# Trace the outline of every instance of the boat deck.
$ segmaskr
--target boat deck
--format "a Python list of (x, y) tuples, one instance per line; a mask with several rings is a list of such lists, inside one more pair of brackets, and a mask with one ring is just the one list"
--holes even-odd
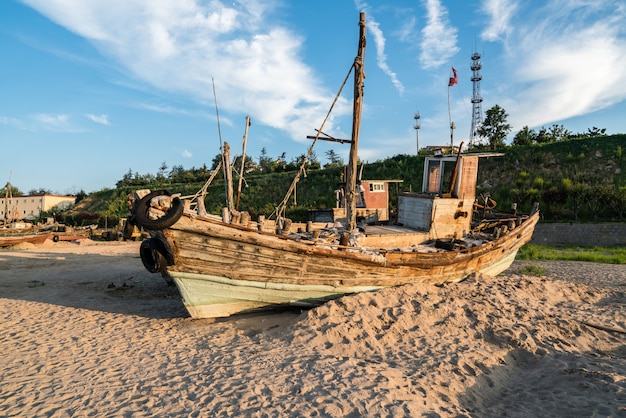
[(361, 245), (366, 245), (378, 247), (391, 246), (405, 246), (423, 243), (429, 239), (429, 232), (416, 230), (417, 229), (396, 225), (368, 225), (365, 229), (365, 234), (360, 240)]
[(395, 235), (414, 234), (420, 234), (425, 232), (423, 231), (419, 231), (415, 229), (397, 225), (367, 225), (365, 228), (365, 234), (369, 236)]

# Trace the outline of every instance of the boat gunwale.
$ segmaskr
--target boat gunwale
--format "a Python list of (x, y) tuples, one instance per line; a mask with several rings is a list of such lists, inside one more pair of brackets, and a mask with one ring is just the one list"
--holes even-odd
[[(503, 252), (515, 251), (515, 247), (519, 248), (527, 242), (520, 245), (516, 241), (535, 226), (539, 218), (539, 212), (535, 212), (527, 218), (516, 228), (494, 240), (469, 248), (463, 248), (438, 252), (419, 252), (398, 248), (393, 250), (373, 247), (358, 247), (342, 246), (330, 243), (326, 244), (318, 244), (292, 238), (235, 224), (230, 224), (213, 218), (187, 215), (191, 226), (196, 219), (214, 225), (224, 231), (213, 229), (213, 234), (199, 227), (187, 228), (179, 225), (180, 220), (173, 225), (169, 229), (184, 231), (189, 231), (209, 237), (218, 236), (223, 240), (228, 231), (234, 229), (243, 233), (238, 236), (231, 236), (229, 239), (235, 242), (242, 242), (248, 245), (268, 247), (278, 251), (288, 251), (296, 254), (315, 255), (346, 260), (351, 259), (363, 264), (392, 267), (404, 265), (410, 267), (418, 267), (422, 265), (435, 266), (444, 266), (473, 259), (484, 255), (508, 242), (513, 244), (511, 249), (503, 248)], [(360, 248), (369, 252), (353, 251)], [(261, 243), (255, 237), (261, 237)]]

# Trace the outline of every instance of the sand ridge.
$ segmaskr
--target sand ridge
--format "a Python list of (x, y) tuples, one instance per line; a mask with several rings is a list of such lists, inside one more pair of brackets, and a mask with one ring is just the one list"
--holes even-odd
[[(626, 416), (626, 266), (598, 266), (577, 275), (575, 266), (569, 273), (542, 277), (523, 276), (515, 265), (508, 274), (496, 277), (475, 276), (459, 284), (439, 286), (417, 284), (348, 296), (307, 311), (294, 310), (242, 315), (216, 320), (194, 320), (188, 317), (175, 288), (168, 286), (163, 278), (145, 271), (138, 256), (138, 243), (81, 243), (52, 243), (0, 252), (0, 416), (42, 416), (65, 417), (92, 416), (440, 416), (523, 417), (546, 416)], [(589, 274), (598, 275), (597, 285)]]

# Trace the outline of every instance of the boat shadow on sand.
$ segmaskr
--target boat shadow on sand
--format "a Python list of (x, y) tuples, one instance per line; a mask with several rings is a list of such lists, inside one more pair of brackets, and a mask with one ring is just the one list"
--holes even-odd
[(0, 297), (52, 304), (75, 308), (155, 318), (189, 317), (175, 286), (169, 286), (163, 278), (149, 273), (145, 270), (138, 255), (132, 254), (111, 255), (63, 253), (40, 251), (33, 252), (11, 251), (0, 251)]
[[(169, 285), (164, 278), (146, 271), (137, 253), (112, 255), (61, 253), (53, 251), (13, 251), (9, 250), (0, 251), (0, 299), (4, 298), (51, 304), (60, 306), (156, 319), (190, 319), (176, 286)], [(230, 322), (239, 324), (245, 333), (256, 332), (256, 323), (263, 323), (263, 328), (270, 328), (294, 321), (302, 311), (302, 308), (286, 307), (278, 307), (270, 311), (236, 315)], [(193, 320), (199, 323), (228, 321), (228, 318), (209, 320)]]

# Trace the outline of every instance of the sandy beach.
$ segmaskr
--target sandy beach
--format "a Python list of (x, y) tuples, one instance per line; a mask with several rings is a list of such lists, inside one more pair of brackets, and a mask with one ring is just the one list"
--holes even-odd
[[(557, 262), (516, 262), (508, 272), (497, 277), (475, 276), (461, 283), (441, 286), (413, 285), (348, 296), (308, 311), (292, 310), (241, 315), (219, 320), (191, 320), (174, 288), (159, 275), (146, 272), (138, 255), (139, 243), (114, 242), (104, 243), (85, 240), (0, 249), (0, 417), (179, 417), (245, 416), (260, 417), (294, 416), (315, 417), (538, 417), (626, 417), (626, 266)], [(544, 277), (523, 276), (520, 268), (527, 263), (546, 268)]]

